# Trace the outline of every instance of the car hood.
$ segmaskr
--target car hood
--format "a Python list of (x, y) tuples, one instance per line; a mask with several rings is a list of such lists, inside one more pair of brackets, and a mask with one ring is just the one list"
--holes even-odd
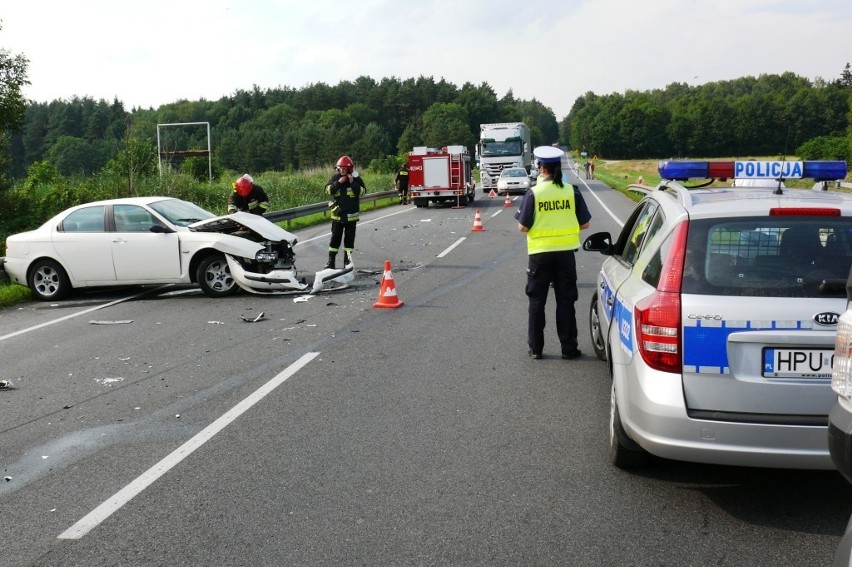
[(238, 230), (243, 229), (249, 230), (270, 241), (286, 241), (292, 245), (297, 241), (296, 236), (280, 227), (262, 216), (244, 212), (238, 212), (209, 219), (194, 223), (187, 228), (194, 232), (213, 232), (231, 234)]

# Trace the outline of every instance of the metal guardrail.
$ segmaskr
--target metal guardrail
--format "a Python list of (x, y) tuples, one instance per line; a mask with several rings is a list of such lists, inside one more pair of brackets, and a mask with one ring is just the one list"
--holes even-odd
[[(327, 202), (305, 205), (279, 211), (273, 211), (264, 213), (264, 217), (273, 222), (289, 221), (297, 218), (314, 214), (330, 212), (329, 202)], [(394, 197), (399, 194), (396, 190), (390, 190), (364, 194), (360, 199), (362, 201), (375, 201), (380, 199)]]

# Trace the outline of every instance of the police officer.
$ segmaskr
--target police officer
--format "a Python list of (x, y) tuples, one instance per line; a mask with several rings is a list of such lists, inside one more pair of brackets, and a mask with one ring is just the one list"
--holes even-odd
[(247, 174), (243, 174), (233, 185), (233, 192), (229, 195), (227, 209), (229, 214), (239, 211), (248, 212), (259, 215), (263, 215), (269, 207), (269, 200), (264, 190), (253, 182), (253, 178)]
[(344, 248), (344, 268), (351, 263), (351, 255), (354, 248), (356, 228), (356, 224), (359, 219), (360, 205), (360, 196), (366, 193), (366, 187), (362, 179), (354, 169), (354, 163), (349, 156), (342, 156), (336, 163), (337, 172), (329, 181), (325, 188), (327, 194), (332, 197), (331, 210), (332, 223), (328, 262), (325, 268), (335, 268), (335, 261), (342, 239)]
[(562, 359), (575, 359), (581, 356), (577, 340), (577, 325), (574, 304), (578, 297), (575, 252), (580, 246), (580, 230), (588, 228), (591, 218), (588, 208), (577, 186), (563, 184), (561, 164), (564, 152), (556, 147), (540, 146), (534, 152), (541, 175), (537, 184), (527, 192), (515, 217), (518, 221), (520, 231), (527, 234), (528, 263), (526, 293), (529, 299), (528, 314), (528, 355), (535, 359), (543, 358), (545, 318), (545, 306), (551, 283), (554, 289), (556, 304), (556, 329), (561, 345)]
[(395, 178), (395, 188), (399, 192), (400, 204), (408, 204), (408, 187), (409, 177), (408, 164), (405, 162)]

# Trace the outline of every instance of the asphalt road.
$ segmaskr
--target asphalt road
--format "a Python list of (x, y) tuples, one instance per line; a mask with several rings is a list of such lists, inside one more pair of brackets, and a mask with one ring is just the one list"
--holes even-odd
[[(355, 259), (358, 275), (351, 288), (297, 302), (297, 296), (206, 298), (193, 288), (128, 289), (80, 295), (59, 304), (31, 303), (0, 311), (0, 379), (13, 383), (0, 394), (0, 505), (0, 566), (259, 565), (829, 565), (852, 508), (852, 490), (837, 473), (718, 467), (659, 461), (639, 472), (626, 472), (609, 465), (607, 447), (609, 381), (605, 365), (594, 357), (588, 337), (587, 312), (600, 255), (578, 253), (580, 299), (577, 304), (583, 358), (561, 361), (552, 318), (546, 331), (545, 360), (526, 357), (525, 241), (502, 198), (484, 198), (465, 209), (398, 207), (368, 213), (359, 226)], [(582, 186), (593, 215), (591, 230), (617, 233), (633, 204), (597, 181)], [(321, 267), (326, 257), (327, 226), (298, 232), (297, 265), (306, 275)], [(375, 309), (384, 261), (388, 259), (403, 308)], [(476, 208), (480, 208), (485, 232), (471, 232)]]

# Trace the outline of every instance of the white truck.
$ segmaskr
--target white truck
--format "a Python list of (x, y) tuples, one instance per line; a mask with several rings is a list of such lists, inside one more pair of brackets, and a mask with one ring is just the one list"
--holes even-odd
[(476, 153), (479, 164), (482, 190), (486, 192), (497, 188), (497, 181), (503, 169), (511, 167), (524, 167), (529, 173), (532, 163), (532, 152), (529, 127), (522, 122), (480, 124), (480, 137), (476, 147)]

